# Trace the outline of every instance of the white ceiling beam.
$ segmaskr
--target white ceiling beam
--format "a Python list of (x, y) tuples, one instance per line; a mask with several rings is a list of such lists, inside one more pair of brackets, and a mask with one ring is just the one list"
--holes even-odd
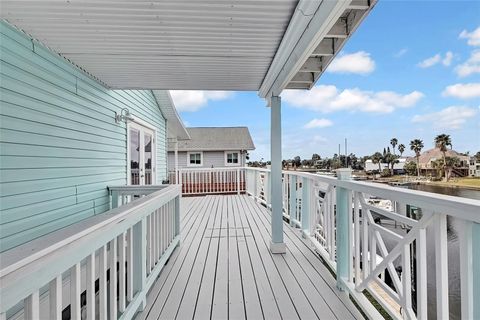
[(322, 59), (321, 57), (317, 58), (315, 57), (311, 57), (310, 59), (309, 57), (298, 71), (299, 73), (310, 72), (320, 72), (323, 70), (322, 63)]
[[(259, 95), (264, 98), (271, 95), (278, 95), (286, 87), (289, 82), (302, 66), (339, 18), (347, 8), (351, 1), (338, 0), (324, 1), (318, 4), (318, 1), (300, 0), (294, 16), (300, 15), (303, 19), (302, 27), (294, 23), (293, 18), (286, 32), (295, 32), (298, 40), (286, 43), (284, 38), (265, 78), (259, 91)], [(307, 5), (311, 6), (315, 3), (318, 8), (313, 12), (299, 11), (298, 7)]]
[(327, 37), (338, 38), (347, 38), (348, 34), (349, 34), (347, 22), (348, 18), (340, 18), (333, 26), (327, 34)]
[(349, 4), (348, 9), (365, 10), (369, 9), (370, 5), (370, 1), (368, 0), (352, 0), (350, 6)]
[(314, 80), (314, 76), (313, 72), (299, 72), (294, 76), (290, 82), (291, 83), (307, 83), (309, 84), (313, 82)]
[(304, 89), (302, 90), (308, 89), (310, 88), (310, 84), (304, 83), (294, 83), (290, 82), (286, 87), (285, 89)]
[(320, 43), (315, 49), (312, 54), (312, 56), (330, 56), (335, 54), (335, 38), (324, 38)]

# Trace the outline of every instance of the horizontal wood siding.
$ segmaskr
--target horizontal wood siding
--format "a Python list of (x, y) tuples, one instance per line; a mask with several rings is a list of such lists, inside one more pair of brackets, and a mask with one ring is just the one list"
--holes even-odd
[(0, 97), (1, 101), (0, 120), (0, 252), (109, 209), (109, 202), (106, 185), (122, 185), (126, 183), (126, 123), (116, 124), (114, 119), (115, 113), (126, 107), (136, 117), (156, 127), (157, 184), (166, 178), (166, 122), (151, 91), (139, 90), (110, 90), (69, 62), (4, 22), (0, 22), (0, 54), (1, 71)]

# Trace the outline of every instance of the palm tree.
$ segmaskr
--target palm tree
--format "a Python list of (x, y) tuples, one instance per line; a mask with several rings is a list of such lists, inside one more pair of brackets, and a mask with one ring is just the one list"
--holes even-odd
[(388, 164), (387, 165), (390, 170), (390, 173), (393, 177), (394, 173), (394, 165), (395, 163), (399, 163), (398, 156), (395, 155), (391, 153), (386, 153), (388, 154), (384, 157), (384, 161)]
[(381, 162), (383, 158), (383, 155), (379, 152), (375, 152), (377, 153), (374, 153), (371, 157), (373, 163), (377, 163), (379, 167), (379, 174), (381, 171)]
[(405, 145), (403, 144), (399, 144), (398, 147), (398, 151), (400, 152), (400, 156), (402, 156), (404, 151), (405, 151)]
[(445, 165), (446, 171), (446, 181), (449, 181), (450, 178), (452, 173), (452, 170), (460, 165), (460, 159), (457, 157), (446, 157), (445, 161), (446, 163), (446, 167)]
[(436, 147), (439, 148), (443, 155), (443, 162), (445, 173), (445, 178), (447, 178), (446, 158), (446, 154), (447, 148), (449, 145), (451, 149), (452, 148), (452, 144), (450, 136), (446, 134), (441, 134), (437, 136), (436, 136), (434, 140), (435, 144)]
[(390, 141), (391, 146), (392, 144), (393, 150), (393, 155), (395, 155), (395, 148), (398, 143), (398, 139), (396, 138), (392, 138)]
[(421, 152), (421, 151), (424, 146), (423, 141), (419, 139), (415, 139), (410, 142), (410, 149), (415, 152), (417, 163), (417, 176), (421, 176), (420, 175), (419, 159)]

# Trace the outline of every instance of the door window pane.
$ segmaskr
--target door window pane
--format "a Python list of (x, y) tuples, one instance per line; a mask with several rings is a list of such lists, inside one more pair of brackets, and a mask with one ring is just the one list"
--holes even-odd
[(140, 132), (132, 127), (130, 130), (130, 144), (129, 142), (130, 148), (129, 152), (130, 154), (130, 169), (131, 173), (130, 182), (133, 185), (140, 185), (140, 171), (139, 173), (140, 165)]
[(145, 176), (145, 180), (143, 184), (148, 185), (152, 184), (152, 135), (148, 134), (144, 134), (144, 154)]

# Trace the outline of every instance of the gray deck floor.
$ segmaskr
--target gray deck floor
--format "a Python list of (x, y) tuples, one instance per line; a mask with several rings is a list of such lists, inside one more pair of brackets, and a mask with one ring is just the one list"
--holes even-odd
[(148, 296), (146, 309), (138, 315), (136, 319), (358, 319), (362, 317), (349, 299), (335, 289), (335, 281), (316, 255), (295, 229), (285, 224), (284, 233), (288, 253), (281, 255), (274, 255), (269, 252), (270, 230), (269, 213), (265, 208), (246, 196), (231, 196), (208, 196), (182, 199), (182, 244), (174, 252)]

